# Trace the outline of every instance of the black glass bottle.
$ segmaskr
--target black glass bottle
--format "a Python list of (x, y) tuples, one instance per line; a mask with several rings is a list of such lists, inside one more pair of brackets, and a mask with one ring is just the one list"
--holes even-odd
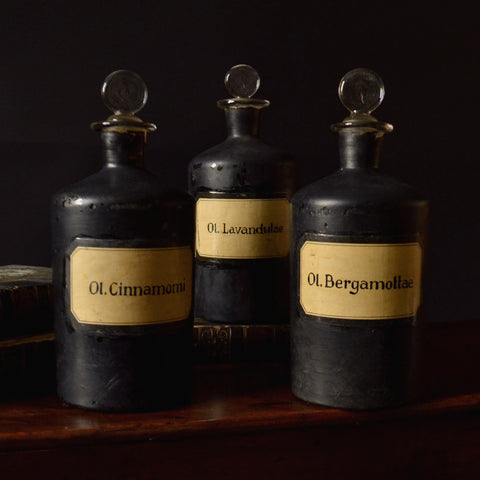
[(249, 65), (236, 65), (225, 76), (225, 86), (233, 98), (219, 101), (218, 106), (225, 110), (228, 135), (224, 142), (200, 154), (191, 161), (189, 168), (189, 190), (196, 200), (195, 318), (226, 324), (268, 324), (289, 322), (289, 253), (291, 210), (289, 201), (296, 185), (296, 167), (291, 156), (262, 142), (258, 135), (259, 129), (260, 110), (269, 105), (268, 101), (251, 97), (257, 91), (260, 81), (257, 72)]
[(52, 208), (52, 226), (57, 378), (57, 390), (60, 397), (71, 404), (91, 409), (110, 411), (150, 410), (182, 403), (188, 399), (191, 373), (192, 315), (192, 285), (194, 209), (193, 201), (187, 193), (164, 189), (159, 180), (144, 168), (144, 151), (147, 133), (157, 128), (135, 116), (147, 100), (147, 90), (141, 78), (132, 72), (121, 70), (108, 75), (102, 90), (103, 100), (114, 113), (105, 121), (92, 124), (94, 130), (100, 131), (103, 153), (103, 167), (95, 174), (59, 192), (54, 196)]
[(332, 129), (339, 133), (340, 170), (300, 190), (293, 198), (293, 226), (292, 265), (294, 286), (292, 312), (292, 392), (303, 400), (334, 407), (353, 409), (377, 409), (403, 404), (411, 397), (415, 358), (421, 288), (421, 277), (428, 206), (422, 195), (412, 188), (384, 174), (379, 171), (379, 149), (383, 135), (394, 127), (377, 120), (370, 114), (382, 101), (384, 94), (383, 82), (373, 71), (357, 68), (344, 76), (339, 87), (339, 97), (352, 114)]

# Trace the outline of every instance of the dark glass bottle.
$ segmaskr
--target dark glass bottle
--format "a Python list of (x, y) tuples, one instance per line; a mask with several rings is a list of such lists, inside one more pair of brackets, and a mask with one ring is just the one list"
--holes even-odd
[(391, 125), (376, 120), (370, 113), (381, 103), (384, 93), (383, 82), (373, 71), (357, 68), (343, 77), (339, 89), (340, 99), (352, 113), (343, 122), (332, 127), (339, 134), (341, 167), (339, 171), (300, 190), (292, 199), (293, 211), (292, 265), (294, 286), (292, 312), (292, 392), (303, 400), (334, 407), (353, 409), (378, 409), (402, 404), (410, 398), (412, 392), (421, 287), (421, 271), (423, 262), (428, 204), (416, 190), (378, 171), (380, 144), (383, 134), (394, 129)]
[(102, 91), (104, 101), (114, 114), (105, 121), (92, 124), (92, 129), (100, 131), (104, 166), (99, 172), (61, 191), (54, 196), (52, 208), (55, 323), (57, 359), (57, 390), (60, 397), (71, 404), (91, 409), (110, 411), (150, 410), (182, 403), (188, 399), (191, 373), (192, 317), (192, 287), (194, 208), (192, 197), (182, 192), (165, 190), (158, 179), (144, 169), (144, 150), (147, 132), (157, 128), (133, 115), (144, 106), (147, 96), (146, 88), (141, 78), (132, 72), (121, 70), (107, 76)]
[(189, 168), (189, 190), (196, 200), (195, 317), (206, 321), (233, 324), (268, 324), (289, 322), (289, 286), (290, 200), (296, 185), (296, 167), (291, 156), (262, 142), (258, 136), (260, 110), (269, 105), (268, 101), (250, 97), (257, 91), (260, 82), (257, 72), (249, 65), (237, 65), (228, 72), (225, 78), (226, 88), (234, 98), (219, 101), (218, 106), (225, 110), (228, 135), (224, 142), (200, 154), (191, 161)]

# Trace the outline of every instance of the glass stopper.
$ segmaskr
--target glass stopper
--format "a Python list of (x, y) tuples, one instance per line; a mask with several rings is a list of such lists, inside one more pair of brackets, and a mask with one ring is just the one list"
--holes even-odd
[(256, 93), (260, 85), (260, 77), (256, 70), (251, 66), (244, 64), (240, 64), (232, 67), (226, 74), (224, 80), (225, 86), (229, 94), (236, 98), (250, 98)]
[(133, 115), (144, 107), (147, 101), (148, 93), (146, 85), (142, 78), (137, 74), (131, 71), (125, 70), (117, 70), (108, 75), (104, 81), (101, 92), (104, 103), (115, 115), (125, 114), (129, 115)]
[(357, 68), (346, 73), (341, 80), (338, 89), (339, 97), (342, 103), (351, 113), (358, 114), (369, 114), (375, 110), (382, 102), (385, 94), (384, 84), (380, 76), (371, 70), (363, 68)]

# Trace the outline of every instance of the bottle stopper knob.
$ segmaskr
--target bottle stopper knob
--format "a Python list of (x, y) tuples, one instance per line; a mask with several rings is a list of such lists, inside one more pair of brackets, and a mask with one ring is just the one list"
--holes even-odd
[(382, 103), (385, 94), (385, 90), (383, 81), (379, 75), (373, 71), (365, 68), (357, 68), (350, 71), (343, 76), (339, 84), (338, 91), (339, 97), (342, 103), (349, 111), (350, 115), (341, 122), (336, 124), (332, 125), (332, 129), (337, 132), (347, 129), (354, 128), (356, 132), (376, 132), (377, 135), (382, 135), (393, 130), (393, 126), (388, 123), (380, 121), (370, 114)]
[(260, 85), (260, 76), (254, 68), (245, 64), (240, 64), (231, 68), (226, 74), (224, 79), (225, 87), (229, 94), (236, 98), (250, 98), (256, 93)]
[(105, 79), (102, 86), (101, 93), (102, 98), (105, 104), (113, 113), (107, 120), (100, 122), (95, 122), (91, 124), (91, 128), (95, 130), (111, 129), (122, 130), (133, 130), (156, 131), (156, 126), (151, 123), (144, 122), (139, 118), (134, 115), (143, 108), (147, 101), (148, 95), (148, 91), (145, 83), (141, 77), (134, 72), (126, 70), (118, 70), (109, 74)]
[(101, 92), (104, 103), (115, 115), (133, 115), (142, 109), (147, 102), (148, 92), (146, 85), (142, 78), (137, 74), (131, 71), (125, 70), (117, 70), (108, 75), (104, 81)]
[(338, 89), (339, 98), (344, 106), (353, 114), (369, 114), (375, 110), (382, 102), (385, 94), (384, 84), (380, 76), (371, 70), (363, 68), (357, 68), (346, 73), (341, 80)]

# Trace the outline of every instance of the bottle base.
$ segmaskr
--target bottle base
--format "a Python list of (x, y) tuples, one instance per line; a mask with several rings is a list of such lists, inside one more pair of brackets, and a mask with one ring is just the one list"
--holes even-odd
[(403, 319), (379, 326), (363, 325), (356, 321), (344, 321), (342, 325), (332, 325), (320, 318), (295, 317), (292, 322), (291, 335), (291, 378), (292, 392), (299, 398), (308, 402), (331, 407), (352, 410), (375, 410), (400, 406), (408, 402), (413, 396), (413, 392), (416, 358), (416, 327), (412, 325), (413, 319)]
[(156, 402), (146, 402), (131, 404), (109, 404), (99, 403), (95, 400), (80, 399), (69, 399), (57, 391), (57, 394), (61, 401), (70, 407), (79, 408), (86, 410), (107, 413), (143, 413), (157, 411), (164, 411), (182, 407), (188, 405), (191, 401), (191, 397), (190, 393), (168, 401), (163, 400)]
[(312, 396), (307, 393), (296, 390), (292, 385), (292, 392), (297, 398), (310, 404), (337, 409), (353, 411), (375, 411), (401, 407), (407, 404), (412, 399), (391, 399), (391, 401), (384, 399), (381, 400), (373, 398), (369, 399), (363, 398), (359, 399), (351, 398), (344, 398), (338, 397), (332, 398), (327, 396), (323, 397), (318, 395)]

